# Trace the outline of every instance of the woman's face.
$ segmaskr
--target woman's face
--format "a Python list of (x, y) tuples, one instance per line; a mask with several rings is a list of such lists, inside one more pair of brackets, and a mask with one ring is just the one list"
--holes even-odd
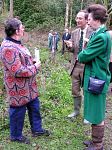
[(19, 29), (17, 31), (18, 36), (22, 37), (23, 35), (24, 37), (24, 33), (25, 27), (21, 24), (20, 24)]
[(97, 29), (99, 25), (99, 21), (98, 20), (94, 20), (92, 14), (93, 13), (89, 13), (88, 18), (88, 24), (91, 28), (96, 29)]

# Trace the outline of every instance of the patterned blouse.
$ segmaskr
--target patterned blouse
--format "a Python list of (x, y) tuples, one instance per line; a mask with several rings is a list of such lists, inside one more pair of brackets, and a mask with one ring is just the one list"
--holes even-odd
[(10, 106), (19, 107), (17, 106), (22, 106), (33, 100), (38, 96), (36, 80), (37, 69), (35, 65), (34, 63), (33, 65), (33, 59), (28, 49), (21, 44), (21, 42), (8, 37), (9, 38), (4, 39), (1, 46), (1, 60), (3, 64), (4, 68), (4, 81), (6, 88), (7, 93)]

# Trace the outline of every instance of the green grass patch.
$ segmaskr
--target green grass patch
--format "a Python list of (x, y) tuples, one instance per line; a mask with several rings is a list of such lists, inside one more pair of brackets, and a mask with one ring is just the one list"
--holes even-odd
[[(65, 56), (61, 56), (61, 53), (58, 51), (56, 55), (56, 59), (55, 63), (50, 62), (49, 57), (49, 51), (45, 49), (40, 50), (41, 54), (42, 69), (37, 76), (37, 80), (39, 92), (39, 97), (41, 104), (41, 111), (43, 122), (43, 127), (50, 130), (52, 134), (48, 137), (40, 137), (34, 138), (31, 136), (30, 125), (28, 119), (28, 115), (26, 114), (24, 129), (23, 133), (31, 140), (31, 144), (29, 145), (21, 144), (13, 142), (10, 142), (9, 137), (9, 123), (8, 114), (4, 114), (6, 111), (5, 95), (0, 96), (0, 103), (1, 113), (5, 116), (1, 116), (0, 121), (1, 122), (2, 120), (2, 129), (0, 132), (0, 149), (7, 150), (61, 150), (82, 150), (84, 149), (83, 140), (90, 137), (90, 126), (85, 126), (83, 125), (83, 121), (82, 112), (81, 115), (75, 119), (68, 119), (67, 116), (73, 109), (73, 104), (71, 92), (71, 79), (68, 73), (67, 67), (65, 67), (69, 65), (68, 58), (69, 60), (69, 55), (65, 54)], [(0, 86), (1, 88), (3, 85), (3, 81), (1, 77)], [(88, 134), (85, 134), (85, 130), (86, 132)]]

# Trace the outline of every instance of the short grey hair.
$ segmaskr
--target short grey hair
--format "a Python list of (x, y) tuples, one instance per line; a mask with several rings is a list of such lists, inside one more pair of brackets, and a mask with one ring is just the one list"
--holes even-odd
[(10, 37), (16, 33), (16, 30), (18, 30), (20, 25), (23, 23), (18, 19), (16, 18), (11, 18), (7, 20), (6, 19), (5, 26), (5, 32), (8, 38), (9, 37)]

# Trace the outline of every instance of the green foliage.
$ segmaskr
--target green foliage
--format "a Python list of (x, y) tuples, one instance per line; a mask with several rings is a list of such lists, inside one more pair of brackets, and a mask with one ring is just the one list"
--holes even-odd
[(61, 0), (58, 3), (57, 1), (45, 0), (47, 1), (41, 0), (42, 1), (38, 0), (14, 0), (14, 15), (16, 16), (20, 16), (21, 19), (24, 23), (27, 29), (28, 28), (32, 29), (35, 28), (40, 28), (38, 29), (45, 28), (49, 28), (61, 23), (61, 26), (65, 25), (64, 24), (64, 18), (63, 20), (64, 12), (64, 8), (63, 4)]
[[(66, 5), (66, 1), (64, 0), (27, 0), (14, 0), (14, 16), (20, 16), (21, 20), (23, 21), (25, 25), (27, 30), (35, 28), (40, 29), (44, 29), (48, 30), (52, 28), (53, 29), (58, 29), (63, 30), (64, 26), (65, 13)], [(72, 26), (73, 28), (75, 24), (75, 20), (74, 18), (78, 12), (81, 8), (82, 5), (82, 9), (85, 9), (89, 4), (94, 3), (95, 3), (94, 0), (86, 0), (82, 2), (82, 0), (73, 0), (73, 5), (72, 9), (73, 14), (72, 21)], [(107, 6), (107, 8), (110, 8), (111, 6), (111, 0), (106, 0)], [(9, 11), (9, 0), (6, 0), (6, 3)], [(99, 0), (98, 1), (99, 3), (103, 3), (103, 1)]]
[[(82, 142), (82, 141), (86, 139), (90, 139), (90, 131), (91, 129), (89, 125), (84, 127), (83, 123), (83, 119), (82, 114), (75, 119), (71, 119), (69, 120), (66, 116), (72, 111), (73, 107), (72, 97), (71, 92), (71, 80), (69, 75), (68, 74), (67, 69), (68, 59), (69, 57), (67, 52), (64, 56), (61, 56), (61, 55), (60, 51), (57, 51), (56, 55), (56, 59), (55, 63), (51, 62), (49, 58), (49, 52), (46, 48), (42, 49), (41, 47), (40, 52), (40, 56), (42, 65), (42, 69), (37, 76), (37, 80), (39, 93), (39, 97), (41, 104), (41, 112), (43, 120), (43, 128), (47, 128), (51, 131), (51, 135), (48, 137), (42, 137), (32, 138), (30, 128), (30, 124), (28, 118), (28, 114), (26, 114), (26, 115), (23, 134), (27, 136), (31, 141), (30, 145), (15, 143), (17, 142), (10, 142), (9, 137), (9, 120), (6, 105), (6, 99), (5, 94), (4, 92), (1, 96), (0, 94), (0, 149), (7, 150), (41, 150), (81, 150), (85, 148)], [(3, 73), (1, 70), (0, 75), (1, 79), (0, 80), (0, 88), (3, 88)], [(33, 55), (34, 52), (33, 48), (29, 47)]]
[(41, 57), (42, 67), (42, 71), (38, 74), (37, 79), (38, 84), (39, 88), (39, 94), (42, 99), (44, 99), (44, 101), (42, 101), (42, 112), (45, 112), (42, 114), (46, 116), (51, 108), (58, 112), (55, 116), (60, 114), (61, 109), (59, 108), (64, 108), (66, 105), (72, 101), (71, 90), (71, 80), (69, 75), (65, 69), (65, 66), (62, 65), (64, 60), (66, 62), (63, 57), (60, 57), (60, 53), (57, 52), (56, 63), (54, 63), (50, 62), (49, 55), (49, 54), (48, 50), (42, 48), (40, 52), (42, 53)]
[[(80, 150), (84, 148), (82, 141), (85, 137), (83, 133), (82, 117), (80, 115), (76, 122), (72, 121), (74, 120), (69, 120), (65, 117), (71, 112), (73, 106), (71, 92), (71, 81), (66, 69), (66, 64), (69, 62), (64, 57), (60, 55), (60, 52), (57, 52), (56, 57), (56, 61), (57, 62), (53, 63), (49, 60), (49, 51), (46, 49), (42, 49), (40, 50), (41, 56), (42, 69), (37, 76), (37, 80), (39, 91), (39, 96), (41, 103), (41, 112), (43, 120), (43, 126), (44, 128), (48, 128), (52, 133), (50, 137), (46, 137), (35, 138), (35, 139), (31, 137), (30, 126), (28, 119), (28, 115), (26, 114), (24, 129), (24, 135), (28, 135), (27, 136), (31, 141), (31, 145), (21, 144), (13, 142), (11, 144), (10, 140), (7, 140), (9, 135), (9, 121), (8, 114), (5, 115), (6, 109), (7, 111), (5, 101), (2, 101), (5, 99), (5, 95), (0, 96), (0, 106), (1, 111), (0, 116), (3, 114), (4, 115), (0, 118), (0, 122), (2, 122), (1, 130), (0, 139), (1, 143), (0, 144), (0, 148), (4, 149), (5, 150), (11, 150), (9, 149), (16, 150), (14, 149), (20, 150), (24, 149), (25, 150), (35, 150), (39, 148), (41, 150), (59, 150), (57, 149), (64, 150)], [(35, 52), (31, 48), (32, 53)], [(3, 75), (2, 71), (0, 75)], [(1, 82), (0, 84), (1, 86), (3, 82)], [(1, 81), (3, 81), (2, 78)]]
[[(64, 26), (65, 13), (66, 5), (66, 1), (62, 0), (40, 0), (14, 0), (14, 15), (16, 16), (20, 16), (21, 20), (23, 21), (25, 25), (27, 30), (30, 29), (36, 28), (39, 29), (44, 29), (48, 30), (50, 28), (55, 29), (59, 29), (63, 30)], [(73, 5), (72, 9), (73, 9), (72, 27), (74, 27), (75, 22), (74, 18), (79, 10), (81, 9), (81, 0), (79, 3), (79, 0), (73, 0)], [(83, 4), (83, 9), (91, 2), (88, 0), (86, 0)], [(6, 0), (8, 4), (9, 7), (9, 0)], [(94, 1), (92, 0), (91, 0), (92, 3)]]
[(50, 99), (51, 99), (55, 101), (56, 100), (65, 100), (63, 101), (68, 102), (70, 97), (70, 80), (69, 76), (65, 70), (61, 67), (56, 68), (55, 66), (51, 71), (50, 74), (49, 78), (47, 79), (47, 83), (46, 87), (48, 90), (46, 94), (49, 100)]

